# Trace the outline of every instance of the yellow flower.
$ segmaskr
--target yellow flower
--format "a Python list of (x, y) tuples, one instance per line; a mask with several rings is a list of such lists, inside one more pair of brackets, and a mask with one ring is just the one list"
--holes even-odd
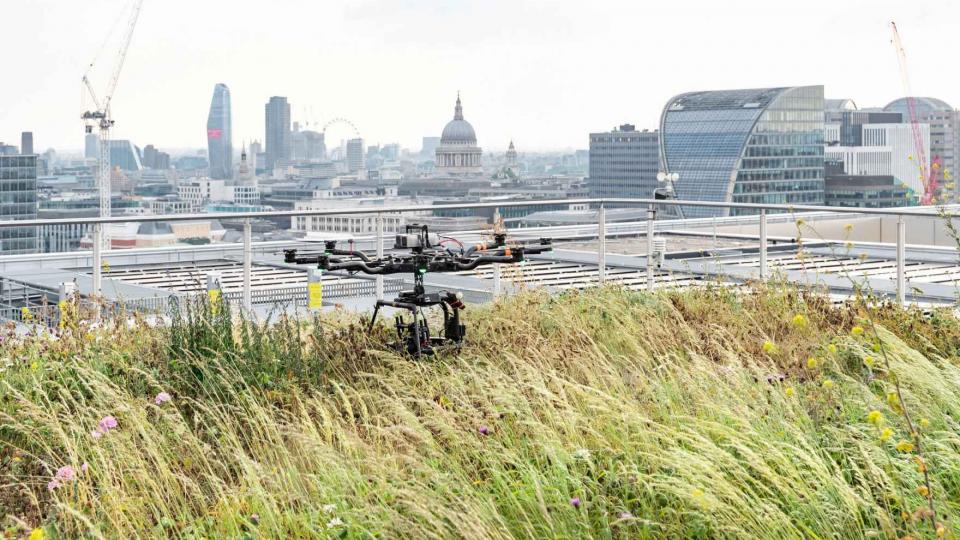
[(928, 489), (925, 485), (920, 485), (922, 486), (918, 486), (916, 490), (918, 494), (926, 498), (929, 494), (929, 490)]
[(906, 440), (900, 440), (896, 445), (896, 450), (905, 453), (910, 452), (914, 449), (914, 445), (910, 442)]
[(849, 223), (844, 225), (844, 231), (848, 233), (852, 231), (854, 226), (852, 226), (854, 225)]
[(834, 384), (834, 383), (831, 379), (827, 379), (823, 381), (822, 385), (825, 389), (829, 389), (833, 388)]
[(871, 424), (878, 425), (883, 422), (883, 416), (881, 412), (877, 410), (872, 410), (867, 416), (867, 421)]
[(45, 532), (43, 528), (36, 528), (29, 534), (29, 540), (44, 540), (46, 537)]
[(851, 333), (855, 336), (857, 336), (862, 335), (864, 330), (861, 326), (857, 325), (851, 329)]
[(884, 442), (890, 439), (893, 435), (893, 431), (892, 429), (888, 427), (889, 428), (884, 428), (881, 432), (879, 436), (880, 440)]
[(898, 395), (894, 392), (889, 392), (887, 395), (887, 400), (889, 405), (893, 407), (895, 407), (899, 405), (899, 399)]
[(793, 317), (792, 322), (795, 326), (802, 328), (806, 326), (808, 322), (806, 317), (802, 314), (798, 314)]
[(832, 354), (836, 354), (838, 350), (836, 345), (832, 343), (828, 345), (828, 351)]
[(762, 348), (765, 353), (771, 354), (775, 352), (776, 352), (776, 345), (770, 341), (768, 340), (763, 342)]
[(874, 359), (870, 356), (866, 356), (865, 358), (864, 356), (863, 362), (866, 366), (871, 367), (873, 367), (874, 363)]
[(944, 538), (946, 534), (946, 530), (944, 526), (943, 525), (938, 523), (935, 532), (937, 538)]
[(36, 361), (32, 361), (30, 365), (30, 368), (33, 370), (38, 370), (39, 368), (39, 363)]
[(930, 421), (926, 418), (922, 418), (919, 420), (919, 424), (921, 428), (926, 428), (930, 426)]
[(801, 227), (806, 224), (805, 220), (801, 219), (797, 219), (796, 222), (797, 227)]
[(704, 496), (704, 491), (698, 488), (695, 488), (691, 493), (692, 497), (696, 499), (698, 499)]
[(817, 358), (813, 357), (811, 357), (807, 359), (807, 365), (808, 369), (814, 369), (818, 366), (818, 362)]
[(872, 351), (878, 353), (881, 351), (881, 347), (879, 343), (874, 343), (871, 347)]
[(795, 389), (792, 387), (788, 387), (785, 389), (785, 393), (787, 397), (793, 397), (795, 393)]

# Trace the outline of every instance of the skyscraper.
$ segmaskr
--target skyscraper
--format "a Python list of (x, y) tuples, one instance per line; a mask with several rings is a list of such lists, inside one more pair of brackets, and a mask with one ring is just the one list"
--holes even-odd
[(97, 134), (91, 134), (85, 134), (85, 148), (84, 157), (87, 159), (97, 159), (99, 156), (99, 139)]
[(33, 137), (33, 132), (22, 132), (21, 137), (21, 154), (28, 155), (34, 154)]
[[(37, 197), (37, 155), (0, 155), (0, 178), (5, 179), (0, 186), (0, 196), (4, 202), (0, 207), (3, 220), (17, 220), (36, 219), (38, 206)], [(38, 245), (36, 227), (13, 227), (0, 230), (0, 252), (7, 254), (21, 254), (36, 253)]]
[(265, 166), (268, 170), (272, 170), (279, 161), (289, 159), (290, 154), (291, 120), (290, 106), (285, 97), (273, 96), (265, 106), (266, 131), (265, 142), (266, 161)]
[(225, 84), (220, 83), (215, 86), (207, 123), (208, 152), (210, 177), (214, 179), (229, 179), (233, 177), (232, 156), (232, 131), (230, 90)]
[(614, 198), (652, 198), (657, 185), (659, 141), (657, 131), (637, 131), (633, 125), (625, 124), (609, 132), (590, 133), (589, 146), (589, 177), (587, 181), (591, 197)]
[[(667, 172), (680, 174), (675, 186), (678, 199), (701, 201), (776, 204), (824, 204), (824, 107), (823, 86), (806, 86), (686, 93), (672, 98), (664, 107), (661, 118), (661, 160)], [(734, 215), (754, 212), (725, 209), (684, 207), (685, 217), (708, 217), (718, 215)]]
[(348, 170), (352, 173), (364, 168), (364, 143), (362, 138), (355, 138), (347, 141), (346, 154), (346, 158)]

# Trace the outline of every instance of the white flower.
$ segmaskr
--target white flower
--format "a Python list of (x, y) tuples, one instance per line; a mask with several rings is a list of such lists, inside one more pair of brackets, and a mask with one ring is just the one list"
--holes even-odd
[(330, 513), (336, 510), (336, 505), (334, 504), (326, 504), (321, 507), (322, 511), (326, 513)]
[(334, 517), (327, 523), (327, 527), (329, 528), (333, 528), (344, 525), (344, 522), (338, 517)]
[(589, 450), (585, 448), (580, 448), (573, 452), (573, 457), (580, 460), (590, 460), (591, 454)]

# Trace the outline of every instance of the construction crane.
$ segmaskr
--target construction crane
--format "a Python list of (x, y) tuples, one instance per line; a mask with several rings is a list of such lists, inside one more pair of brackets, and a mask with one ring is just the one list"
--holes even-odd
[(891, 21), (890, 25), (892, 32), (892, 43), (896, 51), (904, 94), (906, 100), (909, 118), (912, 130), (914, 146), (914, 155), (910, 157), (918, 165), (923, 192), (921, 199), (921, 205), (929, 205), (933, 203), (938, 187), (938, 175), (942, 165), (939, 155), (934, 158), (928, 170), (923, 134), (918, 118), (915, 100), (913, 96), (909, 79), (905, 50), (895, 22)]
[[(102, 101), (98, 97), (89, 78), (90, 72), (97, 60), (92, 61), (83, 77), (82, 81), (95, 108), (93, 111), (85, 111), (81, 117), (85, 123), (85, 132), (91, 134), (95, 125), (99, 128), (99, 152), (97, 181), (100, 203), (100, 217), (107, 217), (111, 216), (111, 174), (110, 151), (110, 130), (114, 123), (110, 109), (112, 101), (132, 37), (142, 6), (143, 0), (135, 0), (125, 33), (122, 39), (117, 59)], [(107, 227), (103, 227), (101, 236), (103, 247), (109, 249), (111, 245), (110, 236)]]

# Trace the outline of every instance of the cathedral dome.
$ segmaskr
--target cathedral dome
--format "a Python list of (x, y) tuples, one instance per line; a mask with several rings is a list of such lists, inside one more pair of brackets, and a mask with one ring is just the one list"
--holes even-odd
[(454, 119), (447, 123), (442, 132), (440, 145), (476, 145), (477, 139), (474, 129), (470, 123), (463, 119), (461, 100), (460, 102), (459, 94), (456, 102)]

